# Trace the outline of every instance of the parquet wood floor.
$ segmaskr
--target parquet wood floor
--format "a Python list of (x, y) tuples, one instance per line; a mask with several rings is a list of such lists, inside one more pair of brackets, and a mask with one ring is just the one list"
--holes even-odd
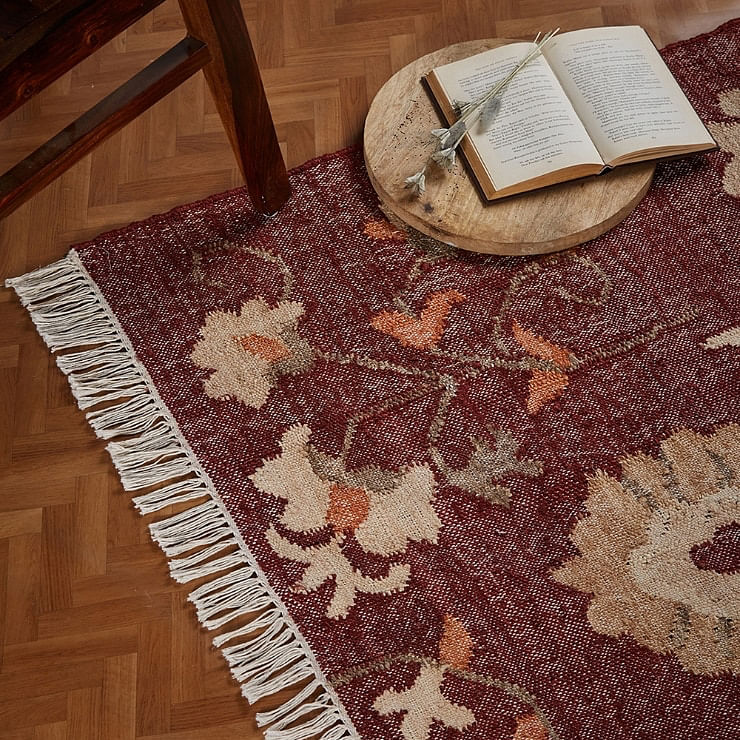
[[(261, 737), (249, 709), (185, 600), (186, 589), (169, 581), (163, 556), (149, 541), (145, 520), (134, 512), (104, 451), (75, 406), (66, 384), (10, 290), (0, 290), (0, 725), (0, 740), (129, 740), (249, 740)], [(370, 100), (390, 74), (417, 56), (453, 42), (490, 36), (525, 37), (557, 25), (565, 29), (605, 24), (637, 23), (646, 27), (659, 46), (709, 29), (740, 13), (740, 0), (483, 0), (244, 0), (243, 4), (288, 167), (357, 141)], [(21, 273), (62, 256), (70, 245), (100, 232), (239, 184), (239, 172), (200, 73), (134, 122), (0, 224), (0, 279)], [(181, 37), (183, 23), (173, 0), (122, 35), (0, 125), (0, 168), (5, 169)]]

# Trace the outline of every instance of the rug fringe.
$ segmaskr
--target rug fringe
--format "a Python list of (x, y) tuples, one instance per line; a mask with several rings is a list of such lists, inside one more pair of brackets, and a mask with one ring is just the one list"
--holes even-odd
[(62, 260), (5, 283), (16, 292), (51, 351), (74, 350), (57, 356), (58, 367), (67, 375), (73, 395), (98, 436), (109, 441), (107, 448), (126, 492), (151, 489), (132, 499), (140, 514), (152, 514), (174, 505), (188, 504), (188, 508), (150, 525), (151, 535), (169, 559), (171, 577), (180, 583), (209, 578), (189, 595), (202, 626), (214, 631), (239, 618), (240, 625), (213, 638), (214, 645), (220, 648), (249, 703), (292, 687), (301, 689), (275, 709), (257, 714), (257, 724), (266, 729), (265, 740), (360, 739), (357, 733), (292, 620), (244, 544), (204, 470), (200, 466), (101, 293), (73, 251)]
[(133, 503), (142, 515), (156, 512), (173, 505), (198, 498), (209, 496), (209, 491), (198, 478), (179, 481), (134, 498)]

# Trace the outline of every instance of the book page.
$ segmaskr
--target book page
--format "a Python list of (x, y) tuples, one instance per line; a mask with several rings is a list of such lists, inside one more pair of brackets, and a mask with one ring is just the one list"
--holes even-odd
[[(604, 164), (598, 152), (546, 61), (540, 55), (517, 74), (501, 95), (501, 104), (490, 128), (485, 132), (477, 122), (468, 134), (497, 190), (565, 168), (580, 164)], [(433, 71), (451, 102), (476, 100), (511, 71), (534, 46), (530, 43), (513, 43), (437, 68)]]
[(545, 55), (604, 159), (607, 163), (631, 153), (653, 148), (684, 147), (705, 143), (711, 145), (711, 138), (644, 30), (637, 25), (579, 30), (556, 36), (547, 47)]

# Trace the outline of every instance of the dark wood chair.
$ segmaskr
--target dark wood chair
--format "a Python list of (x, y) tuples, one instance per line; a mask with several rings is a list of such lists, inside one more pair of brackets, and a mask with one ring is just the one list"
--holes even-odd
[[(275, 213), (287, 199), (291, 191), (256, 60), (238, 0), (178, 0), (189, 35), (0, 177), (0, 219), (8, 214), (107, 138), (202, 68), (239, 163), (254, 207), (262, 213)], [(0, 0), (0, 120), (157, 6), (163, 0)]]

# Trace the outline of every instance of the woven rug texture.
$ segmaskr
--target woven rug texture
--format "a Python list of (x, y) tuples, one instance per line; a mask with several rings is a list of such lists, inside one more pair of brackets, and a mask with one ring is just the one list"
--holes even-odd
[(294, 196), (279, 214), (269, 219), (253, 213), (242, 189), (216, 196), (80, 244), (62, 261), (10, 281), (68, 377), (79, 404), (107, 446), (123, 482), (170, 561), (173, 578), (193, 583), (192, 603), (250, 702), (294, 685), (297, 695), (257, 719), (274, 740), (362, 738), (366, 740), (738, 740), (740, 730), (740, 19), (707, 34), (666, 48), (663, 56), (721, 149), (659, 165), (654, 183), (634, 213), (608, 234), (573, 250), (537, 258), (492, 257), (460, 252), (386, 221), (355, 149), (311, 161), (290, 173)]

